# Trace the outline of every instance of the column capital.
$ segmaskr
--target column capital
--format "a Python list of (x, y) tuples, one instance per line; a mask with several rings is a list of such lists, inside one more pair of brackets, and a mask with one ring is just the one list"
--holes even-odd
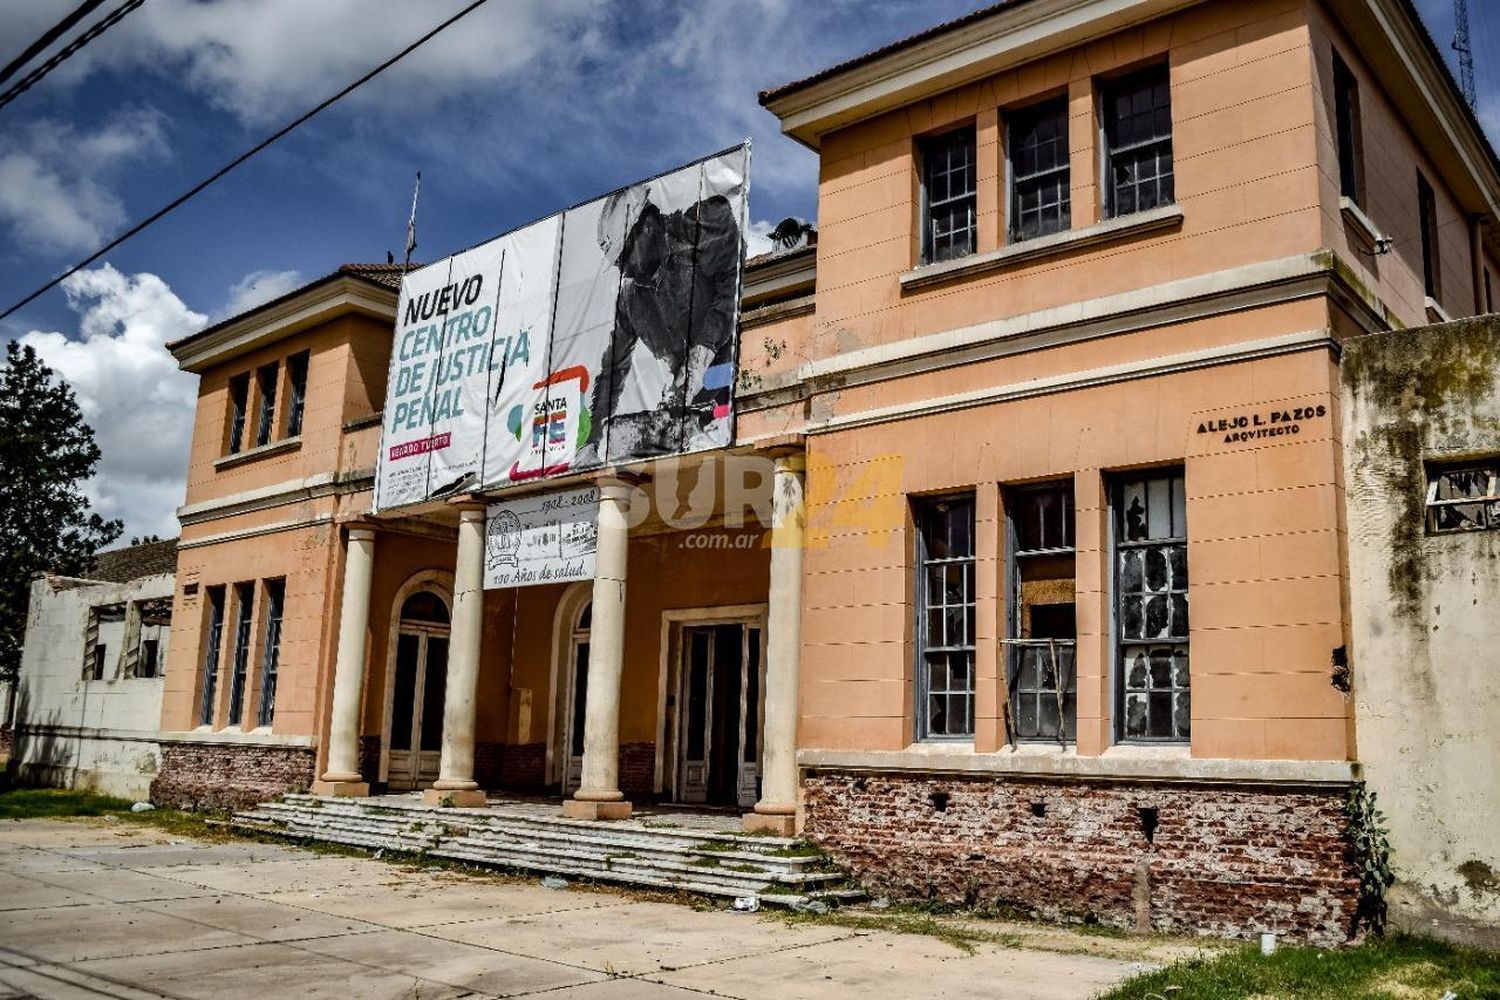
[(445, 501), (448, 507), (464, 512), (475, 510), (483, 511), (487, 509), (489, 501), (482, 495), (474, 493), (467, 493), (453, 496)]
[(347, 527), (347, 536), (350, 541), (372, 541), (376, 536), (376, 529), (371, 526), (363, 524), (352, 524)]
[(462, 507), (459, 511), (460, 523), (466, 522), (485, 521), (487, 514), (487, 509), (484, 507)]
[(774, 464), (777, 472), (786, 471), (800, 474), (805, 473), (807, 464), (805, 451), (787, 451), (773, 455)]

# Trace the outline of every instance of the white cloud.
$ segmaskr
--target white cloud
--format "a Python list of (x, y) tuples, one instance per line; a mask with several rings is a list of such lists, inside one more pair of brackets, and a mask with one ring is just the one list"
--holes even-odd
[(31, 246), (40, 251), (65, 253), (94, 249), (126, 221), (123, 204), (106, 183), (117, 170), (131, 160), (166, 155), (161, 115), (149, 109), (126, 109), (95, 130), (81, 130), (59, 121), (40, 120), (19, 129), (0, 156), (0, 224), (10, 227), (14, 244)]
[(101, 465), (85, 489), (96, 510), (105, 517), (124, 520), (126, 536), (154, 533), (167, 537), (178, 533), (174, 510), (182, 501), (196, 394), (196, 378), (179, 370), (163, 344), (192, 333), (203, 327), (208, 317), (189, 309), (160, 278), (148, 272), (127, 276), (108, 264), (75, 274), (62, 284), (70, 307), (79, 315), (78, 330), (72, 336), (56, 331), (32, 331), (20, 337), (71, 385), (102, 452)]
[(303, 283), (300, 272), (293, 270), (257, 270), (249, 273), (231, 286), (226, 304), (219, 315), (224, 318), (236, 316), (251, 309), (288, 293)]

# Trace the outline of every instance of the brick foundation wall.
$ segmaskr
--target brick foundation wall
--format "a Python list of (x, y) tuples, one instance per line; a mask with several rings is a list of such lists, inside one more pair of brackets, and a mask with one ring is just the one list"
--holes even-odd
[(151, 785), (151, 801), (159, 806), (182, 809), (213, 810), (231, 810), (247, 808), (290, 791), (306, 791), (314, 778), (314, 748), (223, 744), (162, 742), (161, 747), (161, 768)]
[(382, 745), (382, 737), (378, 735), (364, 735), (359, 738), (358, 767), (362, 780), (374, 787), (380, 783), (380, 764)]
[(640, 803), (655, 800), (655, 742), (639, 742), (621, 744), (619, 751), (619, 787), (629, 801)]
[(498, 765), (497, 782), (493, 787), (509, 791), (536, 794), (544, 792), (546, 783), (546, 744), (538, 742), (518, 745), (506, 745), (502, 747)]
[(1037, 780), (1008, 777), (860, 774), (818, 771), (803, 776), (805, 831), (876, 895), (954, 903), (1009, 905), (1049, 919), (1090, 920), (1118, 927), (1245, 937), (1266, 931), (1323, 945), (1345, 941), (1353, 920), (1358, 883), (1345, 856), (1343, 791)]

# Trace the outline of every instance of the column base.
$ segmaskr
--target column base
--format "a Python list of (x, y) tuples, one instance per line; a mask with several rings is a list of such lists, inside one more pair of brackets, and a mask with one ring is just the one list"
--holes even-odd
[(484, 807), (487, 803), (486, 793), (481, 789), (441, 789), (433, 787), (424, 790), (422, 799), (425, 804), (442, 807), (465, 808)]
[(370, 784), (362, 781), (330, 780), (319, 779), (311, 783), (310, 790), (311, 794), (324, 796), (343, 797), (368, 797), (370, 793)]
[(584, 820), (606, 821), (628, 819), (633, 808), (630, 802), (621, 800), (609, 801), (597, 801), (571, 798), (564, 801), (561, 814), (566, 818)]
[(780, 814), (766, 814), (751, 812), (743, 815), (743, 829), (746, 833), (770, 835), (780, 837), (793, 837), (796, 833), (796, 815)]

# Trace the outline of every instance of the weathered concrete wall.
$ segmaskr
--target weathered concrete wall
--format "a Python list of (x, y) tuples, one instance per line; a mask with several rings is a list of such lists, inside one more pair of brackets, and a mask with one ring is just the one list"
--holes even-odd
[[(67, 787), (88, 788), (128, 798), (145, 798), (161, 761), (156, 741), (164, 678), (128, 676), (124, 668), (125, 622), (101, 625), (99, 636), (107, 651), (102, 679), (84, 679), (84, 658), (90, 608), (173, 596), (174, 576), (164, 573), (122, 584), (40, 577), (33, 582), (24, 648), (16, 695), (16, 728), (11, 765), (23, 780)], [(168, 636), (161, 635), (160, 664), (166, 664)]]
[(1345, 451), (1354, 636), (1352, 654), (1359, 755), (1389, 823), (1398, 881), (1391, 893), (1393, 917), (1423, 930), (1500, 945), (1500, 630), (1500, 530), (1428, 535), (1425, 521), (1426, 463), (1500, 455), (1500, 317), (1493, 317), (1367, 337), (1349, 342), (1343, 360)]

